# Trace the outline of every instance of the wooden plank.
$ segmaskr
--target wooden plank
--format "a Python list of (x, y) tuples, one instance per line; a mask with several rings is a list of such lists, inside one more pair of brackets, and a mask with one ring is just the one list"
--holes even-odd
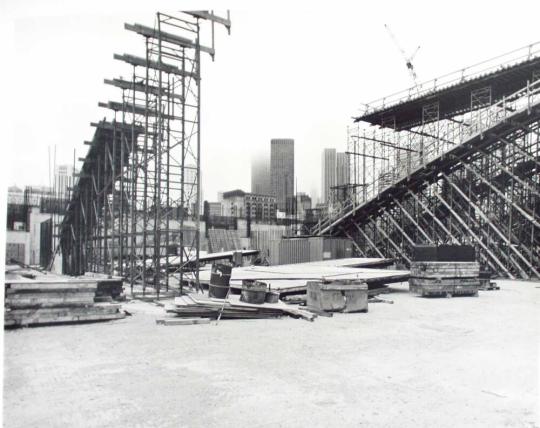
[(319, 308), (314, 307), (310, 306), (305, 306), (305, 310), (311, 312), (312, 312), (320, 316), (327, 317), (333, 317), (333, 313), (322, 310)]
[(25, 288), (25, 286), (32, 287), (35, 285), (43, 285), (68, 284), (80, 286), (87, 285), (92, 285), (97, 288), (97, 281), (95, 280), (74, 279), (58, 278), (54, 278), (46, 279), (36, 278), (35, 280), (29, 279), (20, 279), (6, 280), (5, 283), (11, 285), (12, 287), (16, 285), (20, 288)]
[(35, 287), (13, 288), (9, 286), (4, 290), (7, 295), (19, 294), (32, 293), (57, 293), (66, 292), (77, 293), (75, 292), (87, 293), (89, 292), (94, 293), (97, 291), (97, 287), (89, 287), (85, 286), (81, 287), (66, 284), (57, 286), (45, 287), (41, 286)]
[(156, 322), (158, 324), (167, 326), (176, 325), (181, 325), (204, 324), (209, 324), (211, 320), (210, 318), (170, 318), (168, 319), (157, 319)]
[(75, 306), (93, 306), (94, 302), (94, 295), (93, 293), (86, 296), (82, 296), (80, 294), (73, 296), (49, 296), (45, 298), (41, 297), (33, 298), (29, 298), (18, 296), (6, 298), (6, 307), (15, 309), (20, 308), (39, 308), (68, 306), (66, 307)]
[(104, 321), (124, 318), (125, 315), (117, 310), (114, 312), (105, 311), (98, 307), (92, 307), (88, 308), (58, 308), (38, 309), (31, 312), (26, 312), (17, 310), (5, 312), (5, 326), (18, 326), (60, 323), (86, 322), (91, 321)]
[(71, 313), (76, 315), (79, 314), (84, 314), (89, 312), (107, 314), (119, 312), (121, 305), (117, 304), (95, 304), (90, 307), (71, 307), (49, 308), (42, 308), (10, 309), (6, 310), (4, 314), (24, 315), (36, 313), (51, 314), (67, 314)]

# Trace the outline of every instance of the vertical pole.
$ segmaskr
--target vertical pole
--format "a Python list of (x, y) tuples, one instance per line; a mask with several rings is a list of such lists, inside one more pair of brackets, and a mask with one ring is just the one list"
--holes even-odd
[(112, 195), (111, 210), (111, 264), (110, 275), (114, 275), (114, 269), (115, 251), (116, 247), (115, 243), (116, 235), (115, 219), (116, 215), (116, 194), (115, 190), (116, 172), (116, 151), (117, 129), (117, 122), (116, 118), (117, 112), (115, 109), (114, 113), (113, 126), (112, 154), (108, 157), (111, 164), (111, 171), (110, 190)]
[(105, 138), (105, 145), (103, 153), (103, 175), (101, 193), (102, 191), (103, 211), (102, 213), (104, 221), (103, 233), (104, 237), (103, 248), (103, 259), (104, 273), (111, 275), (110, 274), (110, 269), (108, 266), (109, 260), (108, 245), (109, 247), (108, 236), (108, 230), (109, 226), (108, 217), (108, 203), (107, 196), (108, 166), (108, 161), (107, 156), (110, 145), (110, 141)]
[(123, 278), (124, 266), (124, 242), (126, 234), (125, 226), (124, 209), (125, 192), (124, 185), (124, 155), (125, 133), (125, 91), (122, 89), (122, 117), (120, 139), (120, 181), (119, 222), (119, 254), (118, 259), (119, 275)]
[[(157, 111), (157, 137), (154, 141), (155, 172), (154, 195), (154, 262), (155, 266), (154, 275), (154, 286), (156, 290), (158, 300), (159, 300), (161, 276), (161, 247), (160, 238), (161, 216), (161, 156), (161, 152), (163, 140), (163, 126), (162, 103), (162, 88), (163, 82), (162, 75), (163, 73), (161, 69), (158, 72), (158, 90), (156, 107)], [(160, 12), (157, 13), (158, 37), (158, 62), (162, 63), (162, 52), (161, 25)]]
[(137, 150), (135, 143), (135, 83), (135, 66), (133, 66), (132, 83), (132, 100), (131, 135), (131, 152), (130, 157), (131, 161), (130, 170), (130, 186), (131, 190), (130, 215), (131, 230), (130, 243), (130, 290), (133, 297), (133, 291), (135, 279), (135, 267), (136, 245), (136, 203), (137, 181), (137, 163), (138, 159)]
[(142, 270), (143, 294), (145, 296), (146, 288), (147, 254), (147, 238), (148, 216), (147, 197), (148, 199), (148, 149), (149, 119), (148, 115), (149, 103), (149, 95), (148, 91), (149, 81), (149, 48), (148, 37), (145, 38), (146, 48), (146, 64), (145, 69), (146, 73), (145, 78), (145, 122), (144, 133), (143, 166), (144, 173), (143, 192), (143, 239)]
[(168, 73), (167, 80), (167, 116), (168, 114), (167, 123), (167, 147), (166, 154), (167, 158), (166, 163), (167, 174), (166, 187), (166, 246), (167, 249), (166, 254), (165, 272), (166, 288), (167, 293), (169, 290), (169, 252), (168, 250), (170, 246), (170, 217), (171, 213), (170, 194), (170, 184), (171, 180), (170, 171), (170, 127), (171, 105), (173, 101), (171, 92), (175, 93), (170, 81), (171, 77)]
[(182, 49), (182, 68), (181, 85), (182, 89), (181, 108), (181, 151), (182, 149), (181, 158), (181, 171), (180, 176), (181, 182), (180, 191), (181, 195), (180, 212), (180, 272), (179, 277), (180, 295), (183, 291), (184, 273), (183, 275), (184, 265), (184, 253), (185, 249), (184, 234), (184, 218), (186, 214), (185, 199), (185, 173), (186, 139), (185, 126), (186, 121), (185, 116), (186, 93), (185, 60), (185, 49)]
[(197, 22), (197, 39), (195, 56), (196, 54), (196, 60), (197, 98), (197, 161), (196, 159), (197, 168), (196, 172), (197, 176), (197, 186), (195, 210), (196, 219), (195, 224), (196, 253), (195, 280), (197, 290), (200, 290), (199, 276), (200, 236), (200, 218), (199, 214), (200, 206), (200, 196), (201, 192), (200, 183), (200, 167), (201, 161), (200, 156), (201, 152), (200, 148), (201, 136), (201, 72), (200, 49), (200, 27), (198, 19)]

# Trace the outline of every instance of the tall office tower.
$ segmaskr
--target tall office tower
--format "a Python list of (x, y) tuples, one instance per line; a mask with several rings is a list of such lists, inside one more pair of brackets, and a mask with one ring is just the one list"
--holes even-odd
[(78, 171), (74, 169), (72, 165), (57, 165), (55, 171), (55, 178), (54, 185), (56, 197), (60, 198), (65, 199), (69, 198), (70, 190), (73, 186), (74, 182), (74, 176)]
[(350, 171), (349, 156), (344, 152), (338, 152), (336, 156), (336, 186), (339, 186), (335, 193), (335, 200), (342, 202), (346, 201), (350, 196), (350, 190), (349, 186), (347, 186), (350, 182)]
[(336, 149), (328, 148), (323, 150), (322, 156), (321, 173), (321, 203), (326, 204), (330, 202), (331, 192), (331, 188), (336, 185)]
[(278, 210), (286, 212), (288, 214), (292, 214), (294, 209), (294, 184), (295, 180), (294, 169), (294, 139), (271, 139), (271, 156), (270, 163), (272, 195), (276, 197)]
[(263, 154), (257, 154), (252, 158), (251, 171), (251, 193), (265, 195), (272, 195), (271, 179), (270, 174), (270, 157), (268, 151)]
[(343, 152), (338, 152), (336, 155), (336, 186), (342, 186), (350, 183), (350, 170), (349, 159), (347, 154)]

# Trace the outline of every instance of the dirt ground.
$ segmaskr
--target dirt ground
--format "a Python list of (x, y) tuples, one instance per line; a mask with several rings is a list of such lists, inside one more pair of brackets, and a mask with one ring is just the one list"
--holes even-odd
[(499, 281), (500, 291), (481, 291), (478, 298), (471, 297), (430, 299), (408, 295), (405, 284), (394, 286), (397, 291), (384, 297), (394, 300), (395, 304), (371, 303), (367, 314), (337, 314), (332, 318), (320, 317), (312, 323), (295, 319), (222, 321), (217, 325), (161, 326), (154, 321), (164, 315), (163, 309), (149, 303), (135, 302), (124, 305), (134, 316), (108, 323), (32, 328), (5, 332), (4, 381), (4, 427), (353, 427), (539, 427), (540, 282)]

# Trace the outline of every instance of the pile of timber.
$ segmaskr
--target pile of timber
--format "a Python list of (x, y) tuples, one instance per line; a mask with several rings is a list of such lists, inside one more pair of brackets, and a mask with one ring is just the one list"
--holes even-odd
[(100, 302), (125, 301), (126, 297), (124, 293), (123, 278), (118, 276), (110, 276), (105, 274), (92, 272), (87, 272), (80, 278), (96, 280), (97, 284), (97, 288), (94, 300), (96, 303)]
[(174, 298), (174, 304), (166, 308), (167, 312), (173, 314), (177, 317), (188, 318), (229, 319), (257, 319), (276, 318), (287, 315), (297, 318), (302, 318), (312, 322), (316, 317), (316, 315), (307, 311), (292, 307), (281, 302), (273, 303), (252, 304), (243, 302), (239, 300), (238, 296), (230, 296), (226, 299), (221, 299), (211, 298), (198, 294), (193, 293)]
[(409, 282), (409, 288), (411, 292), (424, 296), (445, 296), (450, 297), (456, 295), (472, 295), (477, 296), (480, 285), (479, 273), (481, 268), (475, 260), (474, 250), (471, 246), (447, 245), (439, 246), (419, 246), (415, 250), (410, 268), (411, 276)]
[(97, 288), (96, 281), (88, 279), (74, 278), (31, 270), (22, 270), (8, 267), (5, 283), (5, 302), (4, 327), (17, 327), (65, 323), (103, 321), (123, 318), (125, 314), (120, 312), (120, 304), (95, 304), (94, 300)]

